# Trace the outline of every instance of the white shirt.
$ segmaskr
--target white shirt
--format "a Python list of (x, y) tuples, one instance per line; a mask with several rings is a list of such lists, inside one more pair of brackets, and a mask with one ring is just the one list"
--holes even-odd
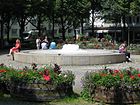
[(42, 43), (41, 44), (42, 51), (43, 50), (49, 49), (47, 47), (47, 43), (44, 42)]

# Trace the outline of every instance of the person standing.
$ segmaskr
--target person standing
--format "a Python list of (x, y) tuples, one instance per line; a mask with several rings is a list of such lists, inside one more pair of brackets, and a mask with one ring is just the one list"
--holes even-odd
[(39, 36), (36, 40), (36, 44), (37, 50), (39, 50), (41, 45), (41, 40)]
[(48, 37), (46, 35), (43, 41), (43, 42), (47, 43), (46, 44), (48, 50), (49, 44)]

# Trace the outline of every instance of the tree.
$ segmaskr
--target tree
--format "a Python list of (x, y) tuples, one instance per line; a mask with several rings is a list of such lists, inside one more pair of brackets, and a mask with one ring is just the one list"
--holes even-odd
[(66, 39), (65, 34), (66, 30), (70, 27), (68, 26), (71, 25), (71, 19), (70, 21), (71, 17), (70, 15), (71, 13), (70, 8), (71, 10), (71, 4), (73, 1), (74, 0), (69, 1), (71, 0), (56, 0), (56, 12), (57, 20), (56, 20), (58, 24), (59, 24), (61, 29), (63, 41), (64, 40)]
[(101, 4), (102, 8), (102, 10), (101, 11), (104, 19), (107, 20), (112, 21), (110, 22), (121, 23), (122, 21), (123, 25), (122, 34), (122, 38), (123, 40), (127, 40), (128, 39), (126, 27), (126, 20), (129, 16), (136, 15), (138, 14), (140, 9), (139, 4), (140, 6), (140, 0), (102, 0)]
[(57, 23), (60, 25), (62, 33), (63, 40), (65, 40), (65, 34), (66, 30), (72, 27), (74, 28), (74, 31), (77, 27), (78, 25), (79, 27), (81, 22), (81, 28), (83, 24), (85, 18), (89, 18), (89, 4), (87, 0), (56, 0), (56, 13)]
[(89, 4), (88, 0), (78, 0), (77, 5), (74, 6), (78, 8), (73, 10), (73, 16), (74, 14), (73, 18), (75, 15), (75, 19), (73, 20), (74, 28), (78, 28), (76, 27), (80, 25), (78, 24), (80, 24), (82, 31), (82, 35), (84, 32), (83, 25), (85, 21), (86, 23), (86, 20), (89, 20), (90, 12), (89, 14), (90, 8), (90, 2)]
[[(4, 33), (3, 35), (5, 25), (8, 26), (6, 23), (8, 23), (12, 17), (12, 5), (11, 7), (12, 3), (12, 0), (1, 0), (0, 3), (0, 26), (1, 24), (0, 28), (1, 27), (0, 31), (1, 29), (0, 36), (1, 34), (0, 39), (0, 47), (3, 48), (4, 44)], [(7, 27), (7, 36), (9, 32), (9, 27)], [(9, 37), (8, 38), (9, 40)]]
[(101, 0), (89, 0), (89, 1), (91, 5), (91, 11), (92, 25), (92, 34), (94, 37), (94, 23), (96, 16), (95, 18), (95, 13), (100, 12), (101, 8)]
[[(39, 29), (39, 37), (41, 34), (42, 26), (41, 26), (44, 21), (46, 21), (47, 12), (49, 12), (48, 9), (48, 2), (50, 1), (46, 0), (31, 0), (30, 3), (30, 17), (31, 19), (29, 21), (33, 26), (37, 28), (38, 31)], [(32, 22), (31, 20), (36, 20), (37, 22), (37, 24)]]
[[(9, 34), (12, 24), (13, 26), (14, 21), (13, 20), (15, 20), (15, 18), (13, 14), (13, 10), (14, 6), (13, 1), (15, 0), (7, 0), (5, 7), (7, 7), (6, 12), (7, 17), (6, 15), (7, 18), (5, 18), (5, 24), (6, 28), (5, 26), (6, 30), (7, 38), (7, 42), (9, 42)], [(11, 21), (11, 20), (12, 20), (12, 21)]]
[(14, 15), (16, 18), (20, 27), (20, 34), (19, 32), (21, 39), (22, 40), (23, 40), (23, 36), (22, 35), (25, 30), (25, 27), (28, 23), (27, 18), (28, 20), (29, 15), (28, 6), (29, 2), (26, 0), (15, 0), (13, 1), (14, 5), (13, 11)]

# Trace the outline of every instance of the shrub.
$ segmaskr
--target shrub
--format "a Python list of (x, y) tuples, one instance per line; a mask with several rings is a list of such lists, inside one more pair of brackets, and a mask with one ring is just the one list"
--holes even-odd
[(138, 69), (130, 67), (128, 68), (123, 69), (119, 70), (116, 70), (104, 68), (105, 69), (98, 71), (100, 72), (87, 72), (83, 78), (82, 80), (83, 84), (83, 90), (81, 95), (85, 98), (84, 96), (86, 96), (86, 98), (91, 98), (91, 97), (94, 93), (96, 88), (97, 89), (98, 87), (102, 87), (106, 89), (117, 88), (121, 89), (125, 89), (126, 90), (127, 88), (127, 91), (131, 91), (133, 89), (140, 89), (140, 71), (139, 67)]
[(131, 53), (136, 54), (140, 54), (140, 44), (130, 44), (128, 47), (128, 49), (130, 52)]
[(52, 65), (46, 65), (39, 68), (36, 67), (38, 66), (34, 63), (33, 63), (31, 68), (26, 67), (22, 69), (15, 69), (11, 67), (8, 67), (3, 64), (0, 65), (0, 81), (1, 83), (5, 83), (9, 85), (11, 84), (9, 83), (22, 83), (20, 84), (25, 83), (25, 84), (28, 83), (41, 82), (51, 84), (58, 85), (62, 83), (72, 84), (74, 80), (75, 77), (73, 73), (70, 71), (61, 72), (60, 68), (61, 67), (56, 64)]

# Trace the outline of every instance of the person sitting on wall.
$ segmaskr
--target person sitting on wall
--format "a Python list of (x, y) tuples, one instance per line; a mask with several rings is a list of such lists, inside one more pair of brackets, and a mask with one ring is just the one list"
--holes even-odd
[(43, 41), (46, 41), (44, 42), (49, 43), (48, 38), (46, 35)]
[(45, 42), (47, 41), (42, 41), (41, 45), (41, 49), (44, 50), (48, 49), (48, 43)]
[(13, 61), (14, 59), (14, 53), (19, 52), (20, 52), (21, 48), (21, 43), (19, 39), (16, 39), (16, 42), (15, 47), (12, 47), (9, 52), (8, 56), (12, 55)]
[(53, 40), (50, 44), (49, 50), (50, 49), (56, 49), (56, 44)]
[(130, 54), (127, 50), (127, 45), (125, 40), (119, 47), (119, 53), (125, 53), (126, 59), (127, 62), (131, 62), (130, 55)]
[(13, 46), (10, 50), (8, 55), (10, 55), (16, 52), (20, 52), (21, 48), (21, 43), (19, 39), (16, 39), (16, 43), (14, 48)]
[(46, 49), (50, 48), (49, 47), (49, 43), (48, 38), (46, 35), (44, 39), (42, 42), (42, 43), (46, 44), (47, 48)]

